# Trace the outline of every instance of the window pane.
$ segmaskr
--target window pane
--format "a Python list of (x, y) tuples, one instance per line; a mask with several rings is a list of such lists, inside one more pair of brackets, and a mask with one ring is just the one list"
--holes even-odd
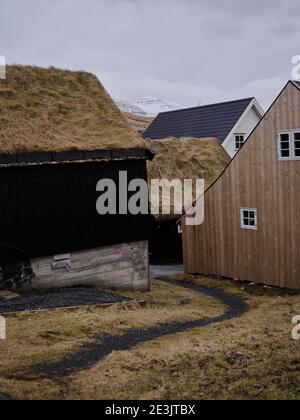
[(295, 147), (296, 149), (300, 149), (300, 141), (295, 141)]
[(243, 135), (236, 135), (235, 138), (236, 150), (240, 150), (242, 147), (244, 143), (244, 139), (245, 139)]
[(289, 150), (285, 151), (284, 149), (282, 152), (281, 150), (281, 156), (284, 157), (290, 157), (290, 153)]
[(299, 133), (295, 133), (294, 137), (296, 141), (297, 140), (300, 140), (300, 131)]
[(290, 147), (290, 143), (288, 142), (281, 142), (281, 149), (284, 150), (288, 150)]
[(300, 149), (296, 149), (295, 151), (295, 155), (296, 157), (300, 157)]
[(249, 226), (249, 219), (244, 219), (244, 226)]
[(280, 137), (281, 137), (281, 141), (289, 141), (289, 138), (290, 140), (289, 134), (281, 134)]
[(251, 211), (249, 216), (251, 219), (255, 219), (255, 213), (252, 211)]

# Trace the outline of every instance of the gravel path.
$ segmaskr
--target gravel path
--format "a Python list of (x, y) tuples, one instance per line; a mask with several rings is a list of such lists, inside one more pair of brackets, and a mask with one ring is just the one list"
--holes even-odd
[(78, 307), (94, 305), (111, 304), (129, 300), (128, 298), (120, 295), (111, 293), (95, 288), (69, 288), (67, 289), (54, 289), (35, 291), (31, 291), (19, 293), (21, 296), (11, 300), (0, 300), (0, 313), (2, 314), (41, 310)]
[(99, 334), (95, 336), (94, 341), (84, 344), (75, 352), (61, 361), (52, 363), (48, 363), (35, 366), (30, 372), (30, 376), (56, 379), (63, 378), (75, 373), (86, 370), (105, 358), (114, 351), (123, 351), (131, 349), (139, 344), (172, 334), (184, 332), (197, 328), (205, 327), (209, 325), (224, 322), (243, 315), (249, 310), (248, 305), (240, 298), (234, 295), (226, 293), (218, 289), (195, 285), (190, 284), (178, 281), (170, 281), (163, 277), (158, 279), (171, 285), (179, 286), (215, 298), (228, 307), (228, 310), (223, 315), (212, 318), (208, 318), (185, 322), (171, 322), (163, 324), (159, 324), (146, 329), (131, 329), (123, 333), (123, 335), (103, 334)]
[(170, 276), (176, 274), (182, 274), (184, 273), (184, 269), (183, 265), (151, 265), (150, 267), (151, 277), (154, 278), (160, 278), (166, 276)]

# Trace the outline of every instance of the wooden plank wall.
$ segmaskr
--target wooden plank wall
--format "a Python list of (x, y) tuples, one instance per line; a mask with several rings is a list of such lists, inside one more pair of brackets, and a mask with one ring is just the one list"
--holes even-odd
[(53, 270), (53, 257), (34, 259), (31, 264), (35, 276), (31, 281), (31, 287), (35, 289), (48, 288), (55, 288), (79, 286), (98, 284), (104, 287), (119, 290), (125, 290), (148, 291), (150, 287), (149, 272), (148, 241), (138, 241), (140, 242), (129, 243), (95, 249), (86, 251), (76, 252), (71, 255), (70, 267), (68, 268)]
[[(300, 129), (300, 91), (293, 84), (289, 83), (242, 149), (217, 182), (205, 194), (205, 221), (201, 227), (187, 227), (182, 220), (185, 269), (187, 273), (222, 276), (247, 281), (253, 281), (276, 286), (300, 289), (300, 161), (283, 162), (278, 160), (277, 143), (277, 131), (288, 129)], [(242, 207), (257, 208), (258, 214), (258, 231), (242, 230), (240, 226), (240, 211)]]

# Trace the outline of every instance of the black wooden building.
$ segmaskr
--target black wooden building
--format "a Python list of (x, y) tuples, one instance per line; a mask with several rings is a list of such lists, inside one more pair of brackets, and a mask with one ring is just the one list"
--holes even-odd
[(99, 194), (96, 187), (101, 179), (112, 179), (119, 190), (119, 172), (127, 171), (128, 182), (136, 178), (147, 181), (147, 160), (153, 157), (137, 134), (130, 126), (97, 78), (92, 74), (51, 68), (47, 69), (28, 66), (8, 66), (6, 80), (0, 80), (0, 287), (4, 286), (41, 288), (64, 287), (98, 283), (109, 288), (144, 290), (149, 289), (149, 264), (148, 251), (149, 215), (114, 214), (98, 215), (96, 205)]
[(13, 267), (19, 267), (19, 263), (42, 257), (67, 254), (79, 251), (106, 247), (118, 244), (147, 241), (149, 234), (149, 215), (139, 215), (99, 215), (96, 210), (97, 193), (96, 186), (99, 180), (108, 178), (114, 181), (117, 187), (117, 198), (119, 194), (119, 172), (127, 171), (128, 182), (137, 178), (147, 180), (146, 161), (154, 156), (147, 150), (139, 149), (119, 150), (82, 151), (55, 153), (41, 153), (4, 156), (0, 156), (0, 266), (10, 273)]

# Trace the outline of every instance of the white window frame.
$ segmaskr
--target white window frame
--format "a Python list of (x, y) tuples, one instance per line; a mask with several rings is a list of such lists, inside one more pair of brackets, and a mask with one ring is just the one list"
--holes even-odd
[[(240, 211), (240, 217), (241, 229), (250, 230), (258, 230), (257, 215), (257, 209), (255, 208), (241, 208)], [(244, 214), (245, 211), (250, 212), (254, 212), (254, 217), (255, 225), (253, 226), (248, 225), (244, 224), (245, 215)], [(249, 220), (252, 220), (250, 217)]]
[[(246, 134), (244, 133), (236, 133), (234, 134), (235, 150), (236, 152), (240, 150), (241, 150), (241, 149), (245, 143), (246, 139)], [(239, 148), (237, 148), (237, 141), (239, 141), (240, 144), (240, 142), (241, 141), (236, 139), (239, 137), (243, 137), (243, 141)]]
[[(300, 129), (295, 129), (293, 130), (286, 130), (278, 131), (277, 136), (278, 159), (280, 161), (296, 161), (300, 160), (300, 156), (296, 156), (295, 153), (296, 148), (295, 147), (295, 136), (296, 134), (300, 134)], [(289, 149), (290, 155), (291, 156), (287, 157), (282, 156), (281, 141), (281, 136), (284, 135), (288, 135), (289, 137)]]

